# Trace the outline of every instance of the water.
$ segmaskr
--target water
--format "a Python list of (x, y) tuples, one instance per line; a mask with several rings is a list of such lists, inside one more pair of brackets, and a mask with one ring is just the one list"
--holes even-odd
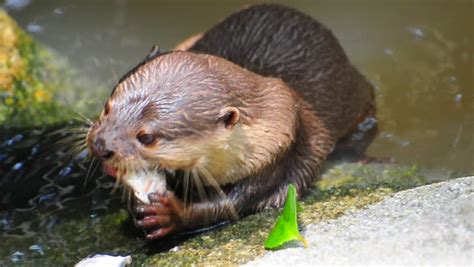
[[(306, 12), (332, 29), (352, 61), (377, 87), (378, 116), (380, 123), (380, 134), (369, 149), (368, 153), (375, 156), (392, 156), (400, 163), (469, 171), (474, 170), (474, 103), (473, 66), (474, 48), (472, 23), (474, 11), (472, 1), (468, 0), (424, 1), (367, 0), (363, 1), (276, 1)], [(65, 1), (55, 0), (29, 1), (9, 0), (6, 7), (11, 15), (40, 42), (52, 48), (65, 57), (87, 77), (102, 80), (110, 89), (119, 77), (141, 60), (154, 44), (159, 44), (164, 52), (188, 36), (205, 30), (246, 3), (251, 3), (256, 1), (163, 1), (138, 0), (133, 1), (117, 0), (108, 1), (74, 0)]]
[[(474, 172), (474, 83), (473, 79), (474, 35), (472, 24), (474, 17), (473, 1), (469, 0), (447, 0), (443, 1), (417, 0), (410, 1), (374, 0), (353, 1), (349, 0), (322, 1), (275, 1), (301, 10), (328, 26), (338, 38), (351, 60), (358, 68), (376, 86), (377, 110), (380, 132), (368, 151), (369, 156), (392, 157), (399, 163), (425, 167)], [(88, 79), (100, 80), (106, 87), (111, 89), (119, 77), (143, 59), (153, 44), (159, 44), (162, 51), (171, 50), (173, 46), (192, 34), (204, 31), (238, 8), (253, 1), (192, 1), (111, 0), (107, 1), (81, 0), (4, 0), (3, 6), (34, 38), (63, 56)], [(73, 180), (81, 166), (75, 161), (63, 164), (50, 163), (54, 171), (45, 180), (42, 191), (34, 198), (39, 210), (67, 212), (65, 207), (101, 201), (110, 190), (111, 182), (105, 179), (96, 190), (93, 186), (86, 187), (85, 192), (89, 195), (84, 200), (71, 198), (67, 205), (58, 204), (57, 200), (77, 195), (82, 187)], [(22, 142), (31, 140), (31, 135), (12, 133), (8, 137), (0, 135), (0, 142), (7, 141), (11, 151), (0, 151), (0, 163), (8, 167), (8, 171), (25, 172), (30, 168), (31, 159), (41, 154), (42, 147), (22, 146)], [(15, 220), (20, 221), (35, 215), (23, 211), (15, 214), (0, 214), (0, 227), (6, 232), (10, 231)], [(34, 253), (43, 254), (42, 244), (32, 244), (19, 251), (11, 251), (11, 261), (20, 261)], [(17, 162), (9, 162), (9, 153), (17, 150), (26, 155), (24, 160)], [(52, 216), (42, 222), (48, 229), (58, 223), (58, 217)], [(119, 196), (115, 196), (114, 204), (102, 204), (102, 210), (116, 205)], [(95, 220), (98, 214), (93, 212), (88, 215)], [(85, 214), (91, 210), (80, 210)], [(36, 192), (22, 192), (27, 195)], [(69, 187), (72, 182), (74, 191)]]

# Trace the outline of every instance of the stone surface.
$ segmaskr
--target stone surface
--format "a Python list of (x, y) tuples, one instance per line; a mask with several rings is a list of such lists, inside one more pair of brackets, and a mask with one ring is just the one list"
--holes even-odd
[(400, 192), (376, 204), (371, 205), (364, 209), (350, 212), (336, 219), (308, 225), (303, 235), (310, 242), (307, 249), (296, 246), (281, 250), (267, 253), (262, 257), (247, 264), (249, 266), (344, 265), (440, 265), (472, 266), (474, 254), (474, 210), (473, 205), (474, 177), (472, 176), (420, 187)]

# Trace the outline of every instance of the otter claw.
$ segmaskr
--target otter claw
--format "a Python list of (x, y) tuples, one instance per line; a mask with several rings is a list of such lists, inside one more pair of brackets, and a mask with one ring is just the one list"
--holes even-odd
[(163, 197), (160, 194), (156, 193), (150, 193), (148, 196), (149, 201), (152, 203), (160, 202), (160, 197)]
[(135, 213), (140, 214), (144, 215), (142, 216), (151, 215), (156, 215), (163, 214), (167, 213), (166, 208), (160, 203), (155, 203), (157, 204), (145, 205), (139, 205), (136, 207), (135, 208)]
[(149, 234), (146, 237), (146, 238), (151, 240), (152, 239), (156, 239), (161, 238), (165, 236), (174, 230), (173, 229), (172, 227), (164, 227), (166, 228), (161, 228), (157, 230), (153, 231)]
[(162, 226), (169, 225), (171, 222), (171, 218), (168, 216), (148, 216), (141, 220), (137, 220), (136, 222), (137, 226), (145, 228), (156, 227), (157, 225)]

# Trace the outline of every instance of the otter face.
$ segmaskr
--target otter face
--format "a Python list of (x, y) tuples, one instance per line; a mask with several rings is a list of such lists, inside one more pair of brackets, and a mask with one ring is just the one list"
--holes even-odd
[[(210, 64), (206, 57), (184, 52), (164, 55), (136, 68), (119, 82), (108, 100), (98, 121), (90, 128), (87, 139), (89, 150), (106, 165), (109, 174), (126, 173), (127, 169), (161, 169), (191, 171), (197, 168), (205, 168), (220, 150), (226, 150), (237, 133), (236, 129), (241, 119), (241, 111), (233, 101), (233, 96), (227, 93), (228, 89), (219, 77), (208, 70)], [(177, 61), (183, 64), (170, 64)]]
[(208, 55), (185, 52), (174, 52), (158, 56), (138, 66), (120, 80), (109, 98), (99, 119), (90, 129), (87, 142), (90, 151), (104, 162), (108, 173), (119, 178), (130, 170), (158, 170), (183, 171), (194, 176), (203, 177), (203, 184), (220, 185), (233, 183), (258, 171), (275, 160), (281, 152), (288, 148), (294, 137), (297, 105), (295, 95), (281, 80), (262, 77), (248, 71), (224, 59)]

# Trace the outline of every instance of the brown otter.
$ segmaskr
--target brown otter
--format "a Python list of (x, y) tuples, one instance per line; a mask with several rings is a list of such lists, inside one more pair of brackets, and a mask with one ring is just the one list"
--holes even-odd
[(271, 207), (282, 205), (289, 184), (294, 183), (301, 198), (316, 178), (326, 158), (340, 140), (347, 140), (357, 129), (358, 124), (374, 114), (373, 89), (364, 77), (351, 65), (337, 40), (328, 29), (310, 17), (290, 8), (272, 4), (264, 4), (250, 7), (237, 12), (185, 45), (188, 51), (177, 51), (160, 54), (156, 49), (140, 64), (124, 76), (114, 89), (99, 119), (91, 128), (88, 135), (88, 144), (91, 151), (103, 160), (109, 173), (120, 178), (128, 172), (140, 169), (148, 173), (165, 174), (169, 185), (164, 193), (151, 193), (148, 205), (139, 201), (135, 209), (137, 226), (148, 230), (147, 238), (154, 239), (175, 232), (209, 225), (221, 221), (233, 219)]

